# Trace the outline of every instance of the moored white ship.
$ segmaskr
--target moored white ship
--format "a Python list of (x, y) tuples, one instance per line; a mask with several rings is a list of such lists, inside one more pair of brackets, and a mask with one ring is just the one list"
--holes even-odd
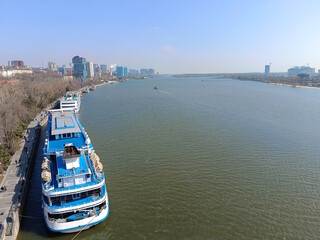
[(79, 92), (69, 92), (61, 99), (60, 100), (60, 109), (65, 110), (75, 111), (76, 113), (79, 112), (81, 104), (81, 97)]
[(74, 112), (58, 110), (52, 110), (49, 115), (44, 151), (45, 158), (42, 163), (42, 203), (45, 222), (49, 230), (63, 233), (74, 232), (88, 228), (101, 222), (107, 218), (109, 210), (108, 198), (102, 164), (98, 156), (95, 152), (88, 136)]

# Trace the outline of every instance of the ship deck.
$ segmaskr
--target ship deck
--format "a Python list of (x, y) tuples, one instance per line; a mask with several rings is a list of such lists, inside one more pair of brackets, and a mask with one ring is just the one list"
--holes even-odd
[(69, 177), (72, 176), (88, 174), (89, 172), (88, 166), (85, 158), (83, 154), (81, 154), (81, 156), (79, 158), (79, 167), (77, 168), (71, 169), (67, 169), (64, 161), (62, 155), (61, 155), (56, 158), (57, 164), (57, 174), (59, 178)]

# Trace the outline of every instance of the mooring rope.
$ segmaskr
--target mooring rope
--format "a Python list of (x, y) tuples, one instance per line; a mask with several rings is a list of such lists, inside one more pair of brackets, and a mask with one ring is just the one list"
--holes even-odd
[(91, 219), (77, 234), (70, 240), (72, 240), (76, 239), (77, 236), (87, 227), (89, 223), (92, 223), (90, 222), (98, 216), (97, 214), (96, 216)]

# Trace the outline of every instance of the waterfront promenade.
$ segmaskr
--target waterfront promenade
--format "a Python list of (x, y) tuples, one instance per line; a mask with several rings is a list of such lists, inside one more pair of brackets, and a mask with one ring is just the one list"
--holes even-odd
[(47, 115), (45, 110), (40, 113), (37, 116), (29, 125), (23, 139), (21, 139), (19, 148), (11, 158), (11, 162), (7, 169), (3, 179), (0, 185), (1, 189), (0, 196), (0, 239), (16, 239), (19, 231), (21, 216), (28, 188), (28, 180), (31, 174), (33, 161), (37, 151), (37, 147), (41, 131), (41, 125), (45, 124), (47, 120)]

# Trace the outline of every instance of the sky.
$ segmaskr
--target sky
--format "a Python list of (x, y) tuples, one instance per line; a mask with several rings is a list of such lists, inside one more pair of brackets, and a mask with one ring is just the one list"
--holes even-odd
[(48, 61), (54, 61), (58, 65), (69, 64), (73, 56), (78, 55), (99, 64), (114, 64), (136, 68), (153, 68), (160, 73), (206, 73), (239, 72), (263, 72), (265, 64), (271, 63), (271, 72), (285, 72), (290, 67), (308, 64), (316, 69), (320, 69), (320, 1), (316, 0), (270, 0), (266, 1), (254, 0), (183, 0), (142, 0), (130, 1), (118, 0), (114, 1), (82, 0), (31, 0), (27, 1), (11, 0), (0, 0), (0, 65), (7, 65), (8, 60), (24, 60), (25, 64), (32, 67), (47, 66)]

